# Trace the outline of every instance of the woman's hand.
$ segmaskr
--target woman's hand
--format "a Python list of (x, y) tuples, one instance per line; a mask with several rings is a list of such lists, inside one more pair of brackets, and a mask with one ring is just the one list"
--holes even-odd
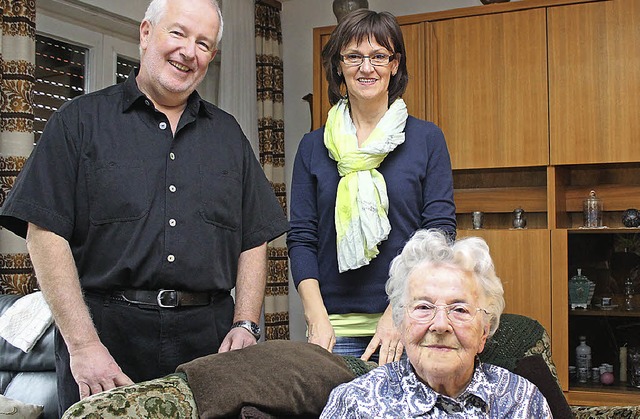
[(309, 278), (300, 282), (298, 286), (298, 291), (302, 301), (304, 309), (304, 314), (308, 329), (308, 342), (318, 345), (332, 352), (334, 346), (336, 341), (334, 330), (329, 320), (329, 316), (325, 307), (317, 279), (313, 278)]
[(400, 360), (404, 349), (403, 343), (400, 340), (400, 333), (393, 323), (391, 310), (391, 306), (388, 306), (377, 324), (376, 331), (374, 335), (361, 358), (363, 361), (368, 361), (372, 354), (380, 347), (379, 356), (379, 365), (383, 365), (387, 363)]
[(328, 316), (317, 315), (315, 318), (304, 316), (307, 318), (308, 336), (308, 342), (318, 345), (326, 349), (331, 353), (336, 342), (335, 333)]

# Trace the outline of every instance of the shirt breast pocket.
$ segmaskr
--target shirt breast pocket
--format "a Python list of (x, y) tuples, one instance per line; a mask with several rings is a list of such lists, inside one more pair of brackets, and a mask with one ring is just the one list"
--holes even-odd
[(241, 175), (235, 171), (229, 170), (222, 170), (214, 171), (205, 168), (201, 168), (200, 173), (201, 182), (200, 189), (202, 204), (201, 214), (205, 222), (216, 226), (235, 231), (239, 228), (242, 212), (242, 196), (243, 192), (242, 188)]
[(150, 202), (147, 184), (147, 173), (141, 161), (99, 161), (92, 164), (92, 168), (88, 171), (89, 211), (91, 223), (96, 225), (137, 220), (142, 218), (149, 212)]

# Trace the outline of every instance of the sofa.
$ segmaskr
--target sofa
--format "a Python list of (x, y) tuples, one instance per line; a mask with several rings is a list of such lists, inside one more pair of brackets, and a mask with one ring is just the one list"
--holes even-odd
[[(23, 404), (40, 406), (44, 408), (41, 416), (45, 419), (58, 419), (54, 347), (54, 327), (50, 326), (30, 351), (26, 353), (10, 344), (4, 339), (0, 337), (0, 389), (3, 396), (2, 403), (17, 401)], [(12, 295), (0, 294), (0, 316), (19, 299), (21, 295)]]
[[(248, 419), (271, 419), (285, 417), (310, 418), (318, 416), (334, 387), (376, 367), (374, 363), (366, 363), (356, 358), (333, 355), (318, 346), (302, 342), (280, 341), (268, 341), (243, 350), (203, 357), (179, 367), (176, 373), (154, 380), (115, 389), (89, 397), (75, 404), (64, 415), (62, 419), (112, 417), (129, 418), (152, 417), (190, 418), (238, 417)], [(549, 335), (537, 321), (524, 316), (503, 314), (499, 329), (486, 346), (481, 356), (482, 361), (499, 365), (526, 377), (540, 388), (550, 404), (555, 419), (575, 417), (579, 419), (600, 418), (640, 418), (640, 406), (581, 407), (568, 405), (558, 382), (555, 367), (551, 358)]]

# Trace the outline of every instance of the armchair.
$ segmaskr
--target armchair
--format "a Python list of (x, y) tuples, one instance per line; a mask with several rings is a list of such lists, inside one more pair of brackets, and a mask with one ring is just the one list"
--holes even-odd
[[(364, 362), (356, 358), (333, 355), (314, 345), (300, 342), (270, 341), (244, 350), (204, 357), (185, 365), (193, 367), (206, 361), (208, 370), (199, 376), (190, 372), (188, 368), (179, 368), (182, 372), (146, 382), (116, 389), (89, 397), (72, 406), (62, 419), (102, 417), (106, 416), (129, 418), (152, 417), (194, 418), (203, 417), (277, 418), (282, 417), (318, 417), (332, 387), (374, 369), (376, 364)], [(640, 418), (640, 406), (612, 407), (569, 407), (558, 383), (556, 371), (551, 356), (549, 335), (537, 321), (521, 315), (503, 314), (499, 329), (486, 346), (480, 357), (482, 361), (498, 365), (520, 374), (538, 386), (550, 403), (555, 418), (574, 417), (579, 419), (598, 418)], [(214, 398), (203, 402), (197, 393), (215, 393)], [(234, 363), (248, 363), (253, 366), (244, 373)], [(203, 389), (215, 377), (225, 377), (208, 386), (209, 391)]]

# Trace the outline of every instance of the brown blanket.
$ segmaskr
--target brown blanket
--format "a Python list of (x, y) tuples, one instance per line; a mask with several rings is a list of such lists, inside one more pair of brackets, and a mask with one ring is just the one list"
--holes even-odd
[(234, 415), (238, 416), (243, 406), (253, 406), (261, 411), (280, 416), (319, 416), (332, 389), (338, 385), (354, 378), (354, 374), (342, 357), (335, 355), (316, 345), (303, 342), (277, 340), (265, 342), (240, 350), (202, 357), (178, 367), (176, 371), (186, 373), (188, 382), (192, 390), (201, 418), (214, 418)]

